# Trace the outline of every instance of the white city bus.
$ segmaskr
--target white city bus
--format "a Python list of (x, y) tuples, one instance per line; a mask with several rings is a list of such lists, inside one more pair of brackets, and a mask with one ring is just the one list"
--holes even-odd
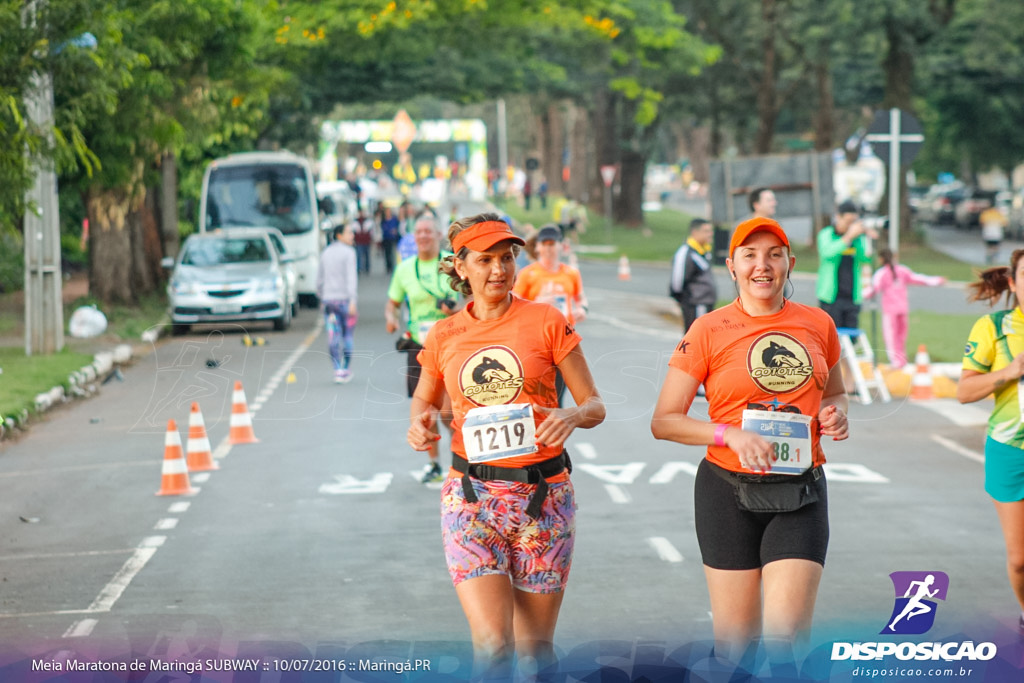
[(211, 162), (205, 171), (200, 202), (198, 227), (200, 232), (233, 227), (274, 227), (283, 234), (296, 274), (300, 301), (307, 306), (316, 306), (316, 277), (320, 253), (326, 243), (320, 229), (317, 199), (311, 166), (305, 159), (291, 152), (239, 152)]

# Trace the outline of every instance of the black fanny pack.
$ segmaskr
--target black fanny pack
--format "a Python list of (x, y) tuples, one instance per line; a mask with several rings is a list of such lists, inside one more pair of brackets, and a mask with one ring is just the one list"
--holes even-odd
[(822, 466), (813, 467), (800, 475), (769, 474), (757, 475), (733, 472), (710, 463), (712, 471), (733, 485), (739, 509), (756, 513), (768, 513), (791, 512), (818, 501), (820, 497), (819, 481), (823, 476)]
[(536, 464), (518, 468), (495, 467), (484, 463), (470, 463), (463, 457), (453, 453), (452, 468), (463, 475), (461, 479), (464, 497), (469, 504), (479, 502), (469, 477), (481, 480), (497, 480), (536, 484), (537, 488), (526, 509), (526, 513), (535, 520), (539, 515), (549, 489), (546, 478), (557, 475), (564, 471), (571, 473), (572, 465), (567, 451), (563, 450), (559, 455)]
[(396, 350), (401, 351), (419, 351), (424, 347), (411, 338), (403, 335), (396, 340), (395, 345)]

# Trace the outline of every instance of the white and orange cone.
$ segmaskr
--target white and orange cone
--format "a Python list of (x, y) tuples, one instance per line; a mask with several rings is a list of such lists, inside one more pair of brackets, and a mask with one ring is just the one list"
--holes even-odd
[(252, 443), (258, 442), (253, 430), (251, 416), (248, 410), (245, 395), (240, 381), (236, 381), (234, 387), (230, 420), (229, 443), (233, 445)]
[(624, 254), (619, 258), (618, 271), (618, 279), (625, 281), (631, 280), (631, 272), (628, 257)]
[(929, 355), (924, 344), (920, 344), (915, 357), (915, 373), (912, 380), (910, 398), (914, 400), (929, 400), (934, 398), (934, 392), (933, 381), (931, 373), (931, 364)]
[(167, 431), (165, 437), (165, 453), (162, 468), (161, 490), (155, 495), (189, 495), (197, 492), (190, 485), (186, 463), (182, 451), (180, 435), (178, 433), (175, 421), (171, 419), (168, 423)]
[(203, 417), (197, 402), (192, 402), (189, 420), (189, 431), (186, 450), (187, 469), (191, 472), (216, 470), (220, 467), (213, 461), (210, 444), (206, 430)]

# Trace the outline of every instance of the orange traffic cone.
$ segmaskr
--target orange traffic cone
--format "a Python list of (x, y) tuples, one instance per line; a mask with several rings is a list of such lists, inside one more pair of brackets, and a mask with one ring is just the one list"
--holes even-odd
[(247, 407), (245, 395), (240, 381), (236, 381), (234, 387), (230, 420), (229, 443), (234, 445), (258, 442), (253, 431), (251, 417)]
[(627, 256), (623, 254), (619, 259), (618, 272), (618, 277), (620, 280), (627, 281), (631, 279), (631, 274), (629, 262)]
[(196, 492), (190, 484), (185, 460), (182, 453), (180, 436), (177, 430), (175, 421), (171, 419), (168, 423), (167, 431), (165, 437), (165, 453), (162, 468), (161, 490), (155, 495), (189, 495)]
[(204, 420), (197, 402), (192, 402), (189, 420), (189, 432), (186, 449), (187, 459), (187, 467), (190, 472), (216, 470), (220, 467), (212, 460), (211, 448), (205, 427)]
[(920, 344), (915, 357), (915, 373), (912, 380), (910, 398), (914, 400), (928, 400), (934, 398), (933, 381), (931, 374), (930, 358), (924, 344)]

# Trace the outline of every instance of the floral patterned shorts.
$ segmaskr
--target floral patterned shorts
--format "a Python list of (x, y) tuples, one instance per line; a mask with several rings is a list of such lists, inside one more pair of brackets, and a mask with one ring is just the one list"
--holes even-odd
[(533, 593), (557, 593), (564, 590), (571, 565), (574, 543), (576, 506), (571, 481), (551, 484), (538, 519), (530, 518), (525, 511), (536, 488), (536, 484), (470, 479), (479, 502), (469, 504), (465, 499), (460, 478), (448, 478), (443, 485), (441, 503), (442, 538), (449, 572), (455, 586), (466, 580), (487, 575), (508, 575), (516, 589)]

